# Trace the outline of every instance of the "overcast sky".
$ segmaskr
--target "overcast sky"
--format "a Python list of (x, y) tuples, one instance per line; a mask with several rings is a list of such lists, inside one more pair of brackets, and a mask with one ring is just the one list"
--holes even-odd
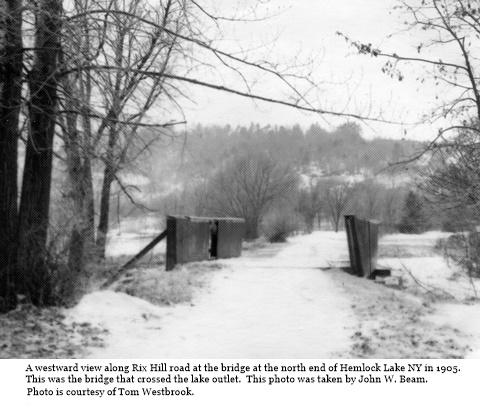
[[(386, 36), (400, 30), (404, 19), (392, 8), (396, 0), (271, 0), (268, 8), (274, 13), (279, 7), (283, 12), (263, 22), (239, 24), (235, 25), (235, 36), (245, 43), (249, 39), (261, 41), (279, 35), (273, 56), (288, 57), (301, 51), (303, 55), (318, 54), (321, 60), (314, 74), (319, 83), (323, 81), (344, 82), (349, 78), (348, 84), (320, 86), (325, 90), (320, 94), (322, 106), (340, 109), (344, 107), (347, 94), (354, 94), (348, 109), (353, 113), (363, 110), (362, 106), (371, 104), (377, 109), (383, 108), (394, 120), (408, 115), (408, 120), (414, 121), (420, 114), (433, 107), (434, 93), (426, 87), (419, 87), (414, 75), (409, 75), (401, 82), (393, 80), (381, 72), (381, 66), (387, 61), (356, 54), (336, 32), (340, 31), (351, 38), (380, 46), (383, 50), (412, 53), (412, 44), (416, 38), (396, 37), (387, 41)], [(186, 113), (189, 123), (212, 123), (238, 125), (247, 125), (252, 122), (263, 124), (291, 125), (298, 123), (305, 127), (316, 121), (326, 127), (337, 125), (343, 121), (331, 117), (300, 113), (292, 109), (259, 103), (253, 103), (243, 98), (213, 91), (197, 89), (191, 91), (197, 106), (189, 104)], [(363, 126), (365, 137), (402, 137), (406, 129), (408, 137), (419, 139), (431, 136), (435, 130), (426, 127), (412, 129), (404, 126), (388, 126), (371, 123)], [(261, 89), (268, 89), (270, 82), (264, 78)], [(238, 1), (228, 1), (221, 4), (233, 5)], [(223, 44), (228, 48), (228, 41)]]

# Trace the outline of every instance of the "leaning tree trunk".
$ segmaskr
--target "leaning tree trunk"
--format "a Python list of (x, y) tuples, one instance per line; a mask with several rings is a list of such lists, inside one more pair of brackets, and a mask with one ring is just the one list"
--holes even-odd
[(30, 128), (27, 144), (19, 216), (19, 251), (18, 255), (21, 290), (34, 305), (48, 305), (53, 302), (51, 277), (47, 259), (47, 239), (52, 169), (52, 156), (57, 98), (57, 86), (55, 74), (58, 65), (61, 0), (41, 0), (37, 8), (35, 55), (32, 69), (29, 80), (30, 94), (29, 112)]
[(0, 3), (0, 33), (0, 232), (0, 313), (15, 307), (16, 299), (14, 282), (16, 263), (17, 209), (17, 171), (19, 124), (19, 116), (21, 100), (22, 80), (23, 49), (21, 24), (22, 18), (22, 0), (10, 0)]

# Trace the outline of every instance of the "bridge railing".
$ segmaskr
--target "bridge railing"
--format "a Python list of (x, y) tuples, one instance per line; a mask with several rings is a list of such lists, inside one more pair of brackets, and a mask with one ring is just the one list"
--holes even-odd
[(238, 257), (241, 255), (244, 230), (244, 219), (236, 218), (213, 218), (182, 216), (167, 216), (167, 238), (166, 269), (170, 270), (174, 268), (176, 264), (213, 259)]
[(346, 215), (345, 220), (351, 269), (352, 274), (362, 277), (373, 278), (377, 267), (379, 228), (379, 222), (357, 218), (353, 215)]

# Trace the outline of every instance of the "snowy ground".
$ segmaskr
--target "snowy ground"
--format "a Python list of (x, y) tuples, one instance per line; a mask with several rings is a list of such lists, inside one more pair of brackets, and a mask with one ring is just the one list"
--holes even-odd
[[(322, 248), (322, 237), (311, 235), (296, 238), (274, 258), (249, 256), (219, 262), (223, 267), (212, 274), (208, 292), (199, 292), (193, 306), (189, 304), (167, 308), (156, 307), (144, 301), (122, 293), (98, 292), (88, 296), (71, 312), (71, 317), (78, 321), (94, 321), (111, 331), (106, 348), (93, 350), (89, 357), (96, 358), (319, 358), (324, 358), (347, 351), (352, 345), (351, 338), (356, 321), (351, 310), (351, 304), (331, 278), (318, 267), (327, 265)], [(345, 249), (342, 241), (337, 241), (329, 254), (335, 258)]]
[(477, 296), (480, 295), (480, 281), (477, 280), (473, 282), (453, 264), (449, 263), (433, 249), (438, 239), (447, 237), (449, 233), (429, 232), (421, 235), (390, 235), (382, 237), (380, 244), (389, 255), (380, 259), (379, 264), (391, 268), (394, 274), (401, 276), (407, 283), (409, 291), (443, 299), (440, 303), (435, 303), (435, 311), (424, 320), (430, 321), (445, 329), (452, 329), (457, 330), (471, 339), (469, 342), (473, 351), (465, 356), (472, 358), (480, 358), (480, 307)]
[[(324, 270), (327, 266), (349, 259), (345, 233), (317, 232), (310, 235), (294, 237), (277, 252), (271, 248), (247, 251), (242, 258), (207, 263), (213, 266), (207, 276), (207, 288), (198, 289), (191, 303), (167, 307), (155, 306), (144, 300), (113, 291), (96, 292), (86, 296), (78, 306), (69, 312), (68, 318), (78, 323), (90, 322), (110, 331), (103, 348), (91, 348), (90, 358), (317, 358), (340, 357), (373, 358), (411, 358), (480, 357), (480, 306), (478, 302), (465, 302), (471, 295), (471, 290), (445, 262), (431, 250), (439, 234), (427, 234), (420, 236), (393, 235), (382, 238), (380, 252), (384, 254), (379, 263), (390, 267), (405, 279), (406, 286), (402, 289), (394, 289), (363, 279), (356, 278), (338, 270)], [(432, 291), (449, 294), (432, 297)], [(191, 263), (188, 268), (201, 267)], [(416, 280), (425, 285), (419, 288)]]

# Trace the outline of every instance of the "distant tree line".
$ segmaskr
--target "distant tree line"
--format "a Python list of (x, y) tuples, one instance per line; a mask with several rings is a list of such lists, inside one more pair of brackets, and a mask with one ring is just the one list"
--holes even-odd
[[(330, 132), (316, 125), (304, 130), (298, 125), (290, 127), (252, 125), (248, 127), (212, 126), (199, 126), (187, 134), (188, 146), (186, 152), (181, 144), (175, 144), (163, 149), (144, 162), (144, 172), (154, 174), (142, 201), (145, 206), (160, 208), (160, 213), (179, 213), (203, 216), (232, 216), (245, 218), (247, 222), (247, 238), (255, 238), (262, 234), (276, 236), (300, 231), (305, 232), (321, 229), (339, 230), (343, 228), (343, 215), (350, 214), (380, 221), (384, 230), (391, 232), (401, 230), (408, 233), (418, 233), (438, 224), (426, 220), (432, 213), (414, 182), (414, 176), (418, 171), (417, 164), (401, 164), (409, 155), (422, 146), (418, 143), (385, 139), (364, 140), (359, 125), (347, 123)], [(120, 209), (124, 215), (145, 213), (136, 209), (132, 203), (125, 200)], [(414, 206), (408, 209), (410, 194), (414, 194), (423, 205), (421, 210)], [(164, 177), (165, 169), (176, 165), (175, 177)], [(411, 215), (418, 210), (411, 222), (416, 223), (415, 227), (404, 227)], [(172, 193), (162, 194), (154, 192), (167, 190)]]

